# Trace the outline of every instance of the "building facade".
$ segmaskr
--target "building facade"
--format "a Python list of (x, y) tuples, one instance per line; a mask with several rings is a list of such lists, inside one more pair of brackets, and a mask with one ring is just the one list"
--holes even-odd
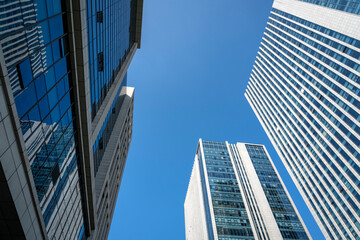
[(140, 47), (143, 0), (123, 0), (101, 1), (79, 0), (72, 1), (18, 0), (7, 0), (0, 3), (0, 186), (0, 239), (106, 239), (109, 231), (132, 134), (132, 121), (134, 94), (134, 88), (127, 86), (127, 70), (136, 50)]
[(275, 0), (256, 59), (245, 95), (247, 99), (270, 139), (321, 229), (327, 239), (360, 239), (360, 122), (360, 1)]
[(309, 234), (266, 150), (263, 145), (242, 143), (232, 144), (225, 142), (219, 142), (207, 141), (200, 139), (198, 145), (184, 206), (186, 238), (188, 240), (227, 240), (274, 239), (311, 239)]

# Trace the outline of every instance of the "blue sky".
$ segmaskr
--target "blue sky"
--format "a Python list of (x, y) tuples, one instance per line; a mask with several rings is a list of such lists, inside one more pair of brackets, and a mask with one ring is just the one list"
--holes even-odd
[(314, 240), (324, 239), (318, 227), (287, 173), (264, 131), (244, 96), (245, 90), (271, 7), (273, 1), (265, 0), (249, 1), (229, 0), (144, 0), (144, 8), (141, 49), (137, 51), (128, 72), (128, 85), (135, 87), (134, 123), (132, 141), (122, 181), (110, 232), (109, 239), (145, 240), (143, 239), (170, 240), (185, 239), (183, 206), (194, 159), (198, 138), (219, 141), (260, 143), (266, 146), (274, 162)]

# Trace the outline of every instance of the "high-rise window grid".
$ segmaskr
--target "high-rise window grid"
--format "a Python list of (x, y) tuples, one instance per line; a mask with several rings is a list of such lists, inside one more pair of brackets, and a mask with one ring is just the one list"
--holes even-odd
[(197, 239), (207, 236), (211, 239), (231, 240), (260, 239), (266, 240), (271, 239), (300, 239), (304, 240), (309, 239), (309, 234), (306, 229), (282, 182), (263, 145), (249, 144), (244, 143), (230, 144), (226, 142), (220, 142), (208, 141), (200, 139), (185, 202), (185, 213), (186, 235), (187, 239)]
[(227, 148), (226, 143), (221, 143), (204, 141), (203, 147), (209, 183), (217, 230), (219, 240), (225, 240), (232, 236), (238, 239), (253, 239), (253, 234), (247, 214), (235, 175)]
[(262, 186), (273, 213), (282, 235), (283, 239), (308, 239), (307, 235), (303, 228), (302, 224), (297, 216), (289, 199), (278, 177), (278, 176), (270, 162), (264, 149), (263, 146), (246, 144), (246, 148)]
[[(67, 25), (66, 21), (67, 17), (61, 1), (35, 1), (11, 1), (1, 1), (0, 6), (7, 11), (0, 12), (0, 18), (3, 22), (0, 29), (0, 40), (10, 83), (13, 93), (20, 124), (40, 206), (49, 238), (55, 238), (74, 239), (79, 233), (83, 224), (83, 213), (79, 188), (79, 179), (75, 139), (73, 112), (72, 88), (70, 82), (70, 72)], [(70, 200), (73, 204), (65, 213), (61, 210), (68, 206)]]
[(331, 8), (338, 10), (345, 11), (351, 13), (360, 15), (360, 2), (357, 0), (300, 0), (302, 1), (319, 5)]
[[(246, 95), (279, 150), (283, 154), (283, 158), (292, 169), (292, 173), (309, 199), (311, 204), (323, 223), (328, 222), (332, 229), (325, 227), (330, 237), (333, 233), (338, 238), (357, 236), (359, 232), (359, 221), (357, 212), (359, 197), (359, 136), (360, 132), (359, 121), (359, 101), (357, 97), (359, 93), (359, 41), (352, 38), (286, 13), (277, 9), (273, 9), (253, 71)], [(306, 192), (313, 192), (314, 196), (310, 196)], [(324, 203), (316, 199), (325, 199)]]
[(96, 1), (92, 0), (87, 0), (87, 25), (89, 61), (90, 89), (92, 118), (94, 118), (114, 81), (117, 74), (121, 68), (134, 42), (134, 19), (132, 19), (132, 9), (136, 7), (136, 0), (113, 0), (109, 1), (103, 0)]

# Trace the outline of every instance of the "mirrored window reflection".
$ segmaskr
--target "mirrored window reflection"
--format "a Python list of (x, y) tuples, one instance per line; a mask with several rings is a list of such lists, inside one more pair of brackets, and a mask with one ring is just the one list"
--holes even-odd
[(67, 43), (67, 35), (64, 22), (66, 16), (62, 9), (60, 0), (35, 0), (21, 1), (11, 0), (7, 1), (0, 1), (0, 8), (5, 11), (0, 11), (0, 20), (6, 23), (0, 25), (0, 43), (3, 50), (7, 71), (14, 97), (23, 136), (35, 184), (49, 239), (74, 239), (83, 237), (84, 227), (77, 161), (74, 121), (72, 111), (71, 90), (70, 86), (68, 50)]
[[(92, 118), (94, 118), (114, 80), (116, 75), (122, 66), (134, 42), (134, 33), (135, 19), (131, 14), (136, 6), (136, 0), (115, 0), (111, 4), (101, 5), (95, 5), (93, 0), (87, 0), (87, 15), (88, 37), (89, 65), (89, 69), (91, 104)], [(112, 9), (119, 9), (119, 11), (115, 11)]]

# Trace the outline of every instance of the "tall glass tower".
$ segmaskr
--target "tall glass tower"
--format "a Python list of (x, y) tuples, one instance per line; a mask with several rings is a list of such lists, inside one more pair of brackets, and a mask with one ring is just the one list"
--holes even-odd
[(360, 83), (360, 1), (275, 0), (253, 69), (245, 95), (291, 176), (327, 239), (359, 239), (360, 231)]
[(108, 234), (131, 138), (134, 89), (127, 86), (127, 70), (136, 50), (140, 45), (143, 0), (72, 0), (7, 0), (0, 2), (0, 181), (0, 239), (106, 239)]
[(274, 239), (311, 239), (311, 238), (267, 152), (263, 145), (241, 143), (233, 144), (219, 142), (207, 141), (200, 139), (198, 145), (190, 181), (184, 206), (185, 210), (185, 218), (186, 240), (193, 240), (201, 239), (206, 240), (227, 240)]

